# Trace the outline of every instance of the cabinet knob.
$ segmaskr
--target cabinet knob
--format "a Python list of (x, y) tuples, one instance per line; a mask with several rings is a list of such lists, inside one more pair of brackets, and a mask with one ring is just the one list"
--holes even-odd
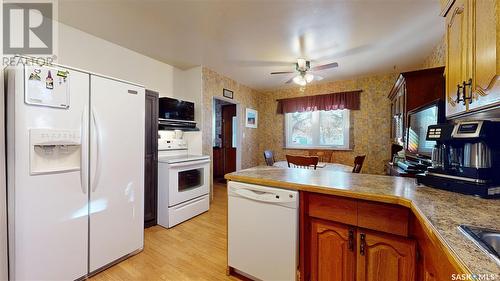
[(366, 240), (365, 240), (366, 238), (364, 233), (361, 233), (360, 236), (360, 255), (363, 256), (365, 255)]
[(457, 89), (456, 96), (457, 96), (455, 101), (457, 104), (461, 102), (462, 101), (463, 101), (465, 100), (460, 98), (461, 93), (460, 92), (462, 88), (463, 90), (463, 86), (462, 86), (459, 84), (457, 84)]
[[(469, 100), (469, 104), (471, 104), (473, 102), (472, 95), (472, 79), (470, 78), (467, 82), (463, 81), (462, 85), (463, 91), (463, 99), (464, 105), (466, 105), (466, 101)], [(467, 87), (469, 87), (470, 91), (469, 96), (467, 96)]]
[(349, 229), (348, 238), (348, 248), (350, 251), (354, 251), (354, 241), (353, 243), (354, 237), (354, 231), (353, 229)]

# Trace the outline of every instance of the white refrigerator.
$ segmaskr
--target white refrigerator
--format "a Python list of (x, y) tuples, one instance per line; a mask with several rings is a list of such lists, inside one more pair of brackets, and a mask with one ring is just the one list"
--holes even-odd
[(142, 86), (69, 68), (55, 66), (47, 67), (19, 65), (6, 70), (6, 99), (7, 173), (9, 253), (9, 279), (14, 280), (75, 280), (99, 271), (118, 261), (142, 250), (143, 246), (144, 132), (145, 91)]

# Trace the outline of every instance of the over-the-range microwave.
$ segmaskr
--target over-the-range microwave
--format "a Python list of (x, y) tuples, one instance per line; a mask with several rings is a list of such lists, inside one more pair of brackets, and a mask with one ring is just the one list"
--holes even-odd
[(186, 101), (165, 97), (161, 97), (159, 100), (159, 116), (160, 120), (184, 121), (193, 122), (195, 121), (194, 109), (194, 103)]

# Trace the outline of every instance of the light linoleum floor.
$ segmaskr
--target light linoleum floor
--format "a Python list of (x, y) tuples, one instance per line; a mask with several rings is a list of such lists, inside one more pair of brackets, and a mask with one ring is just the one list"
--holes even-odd
[(226, 244), (227, 234), (226, 230), (227, 202), (226, 184), (214, 183), (214, 198), (209, 211), (171, 229), (166, 229), (159, 226), (155, 226), (145, 230), (145, 242), (144, 251), (106, 270), (91, 278), (92, 281), (143, 280), (240, 280), (233, 277), (226, 276)]

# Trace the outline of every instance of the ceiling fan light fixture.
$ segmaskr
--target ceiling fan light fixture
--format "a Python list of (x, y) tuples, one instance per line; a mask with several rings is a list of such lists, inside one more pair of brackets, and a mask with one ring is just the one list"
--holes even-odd
[(309, 73), (308, 73), (304, 75), (304, 78), (307, 83), (311, 83), (313, 81), (314, 77), (315, 76)]
[(299, 67), (296, 67), (300, 70), (301, 69), (306, 69), (306, 60), (302, 58), (298, 58), (297, 61), (297, 66)]
[(293, 78), (293, 82), (299, 85), (304, 86), (308, 83), (307, 82), (305, 78), (301, 75), (298, 75)]

